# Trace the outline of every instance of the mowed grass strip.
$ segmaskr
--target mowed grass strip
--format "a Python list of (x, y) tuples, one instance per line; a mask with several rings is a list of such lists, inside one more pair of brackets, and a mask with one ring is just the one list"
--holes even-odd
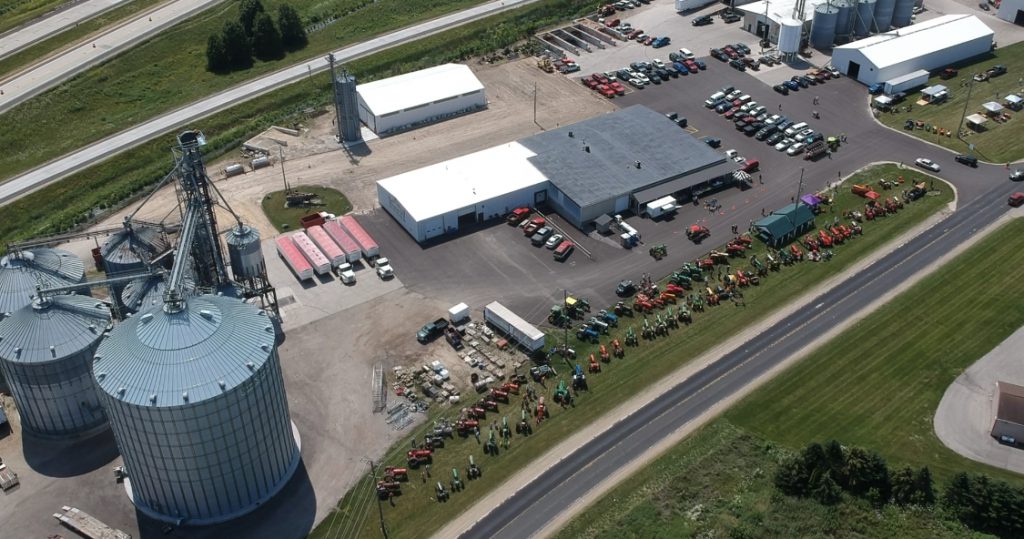
[[(969, 151), (968, 144), (975, 144), (974, 154), (980, 159), (996, 163), (1012, 162), (1024, 158), (1024, 114), (1006, 109), (1012, 119), (1001, 124), (990, 120), (986, 124), (987, 130), (977, 133), (964, 126), (970, 134), (960, 141), (956, 134), (963, 114), (969, 88), (961, 85), (971, 80), (976, 73), (982, 73), (998, 63), (1007, 67), (1008, 73), (984, 82), (974, 82), (966, 114), (984, 113), (981, 104), (992, 101), (1002, 104), (1009, 93), (1016, 93), (1024, 98), (1024, 43), (1018, 43), (1004, 48), (1000, 48), (970, 64), (959, 66), (959, 76), (949, 80), (943, 80), (936, 76), (929, 79), (928, 86), (940, 84), (948, 88), (950, 96), (945, 102), (937, 105), (919, 106), (915, 104), (921, 97), (920, 91), (910, 92), (896, 113), (881, 113), (879, 119), (886, 125), (903, 131), (907, 119), (918, 121), (952, 131), (952, 136), (946, 137), (920, 129), (905, 132), (955, 151), (965, 153)], [(902, 109), (912, 103), (912, 109), (908, 112)]]
[(778, 538), (807, 537), (836, 537), (958, 538), (972, 536), (971, 532), (936, 509), (886, 507), (880, 510), (860, 499), (848, 497), (836, 507), (826, 507), (813, 500), (783, 496), (773, 487), (772, 478), (784, 454), (776, 445), (720, 418), (698, 431), (600, 498), (555, 535), (557, 539), (593, 538), (597, 539), (711, 537), (755, 537)]
[(961, 372), (1024, 324), (1024, 283), (1013, 269), (1024, 263), (1024, 220), (1015, 219), (948, 264), (810, 355), (727, 413), (729, 420), (764, 437), (797, 449), (810, 442), (832, 439), (877, 450), (894, 465), (928, 466), (940, 482), (959, 471), (982, 472), (1024, 486), (1023, 477), (962, 458), (944, 446), (933, 433), (933, 415), (945, 390)]
[[(208, 37), (221, 29), (226, 21), (238, 19), (238, 4), (232, 1), (219, 4), (169, 29), (109, 61), (97, 66), (1, 115), (5, 128), (0, 133), (0, 179), (9, 179), (19, 173), (180, 106), (269, 72), (367, 38), (480, 3), (482, 0), (377, 0), (338, 20), (333, 25), (309, 35), (309, 45), (278, 60), (265, 62), (256, 61), (251, 69), (219, 75), (207, 71), (205, 52)], [(288, 0), (304, 16), (319, 4), (314, 0)], [(282, 0), (266, 0), (263, 5), (274, 17)]]
[(56, 8), (62, 4), (65, 0), (2, 0), (0, 3), (0, 34), (29, 22), (36, 18), (41, 16)]
[[(390, 538), (419, 538), (430, 534), (547, 450), (672, 371), (737, 332), (757, 322), (810, 287), (843, 270), (900, 233), (932, 215), (952, 199), (950, 186), (937, 181), (938, 196), (928, 196), (908, 206), (898, 214), (864, 224), (864, 235), (835, 248), (835, 257), (828, 263), (803, 262), (769, 275), (760, 286), (743, 289), (747, 307), (738, 307), (728, 302), (693, 315), (694, 323), (669, 332), (670, 336), (642, 342), (638, 348), (626, 348), (626, 358), (603, 365), (603, 373), (588, 375), (590, 391), (580, 395), (572, 409), (562, 409), (551, 399), (559, 379), (549, 380), (544, 387), (534, 385), (538, 395), (546, 398), (551, 415), (528, 439), (514, 434), (510, 449), (502, 449), (499, 457), (487, 456), (473, 438), (452, 440), (435, 455), (432, 478), (424, 483), (417, 471), (392, 507), (385, 503), (383, 508)], [(368, 537), (379, 534), (376, 503), (366, 479), (341, 500), (338, 510), (327, 517), (310, 536), (319, 539), (357, 536)], [(900, 172), (907, 181), (917, 181), (925, 177), (917, 172), (886, 165), (859, 172), (848, 182), (877, 184), (878, 178), (894, 179)], [(452, 467), (458, 467), (468, 489), (454, 494), (446, 504), (432, 500), (436, 481), (448, 485)], [(520, 400), (514, 397), (509, 405), (501, 405), (499, 413), (489, 413), (481, 428), (481, 442), (486, 442), (489, 425), (507, 415), (513, 426), (520, 416)], [(836, 196), (836, 212), (819, 216), (817, 223), (831, 222), (831, 215), (840, 215), (843, 209), (863, 209), (863, 199), (850, 194), (847, 189)], [(380, 462), (404, 467), (408, 440), (392, 447)], [(619, 327), (600, 342), (622, 337), (631, 324), (639, 332), (642, 316), (620, 318)], [(572, 330), (569, 344), (579, 353), (577, 363), (586, 366), (588, 355), (598, 347), (577, 341)], [(464, 475), (470, 454), (483, 469), (483, 478), (470, 483)], [(457, 416), (457, 408), (434, 406), (429, 419)], [(562, 379), (569, 381), (571, 370), (567, 362), (557, 358), (552, 362)], [(670, 254), (664, 261), (665, 272), (673, 271), (685, 261)], [(562, 331), (548, 327), (551, 345), (561, 342)], [(461, 406), (475, 403), (478, 397), (466, 392)], [(427, 426), (407, 434), (422, 441)], [(734, 269), (750, 265), (739, 257), (731, 262)], [(448, 346), (442, 339), (431, 346)], [(561, 301), (560, 296), (551, 298), (552, 305)], [(763, 248), (754, 251), (763, 259)], [(593, 305), (594, 312), (604, 306)]]
[(156, 5), (164, 0), (133, 0), (88, 20), (80, 23), (48, 38), (38, 42), (18, 52), (0, 60), (0, 79), (4, 79), (14, 72), (39, 61), (50, 54), (105, 28), (124, 21), (140, 12)]

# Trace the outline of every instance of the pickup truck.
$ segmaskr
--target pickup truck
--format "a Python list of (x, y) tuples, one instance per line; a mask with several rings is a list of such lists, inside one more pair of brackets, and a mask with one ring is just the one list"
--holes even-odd
[(433, 322), (425, 325), (416, 333), (417, 340), (421, 343), (425, 343), (432, 340), (442, 333), (448, 328), (449, 324), (447, 320), (443, 318), (439, 318)]

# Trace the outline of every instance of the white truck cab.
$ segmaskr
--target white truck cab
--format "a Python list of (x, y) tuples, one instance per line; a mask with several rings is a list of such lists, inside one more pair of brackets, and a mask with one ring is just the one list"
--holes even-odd
[(381, 279), (388, 279), (394, 276), (393, 269), (390, 265), (389, 260), (385, 257), (380, 257), (375, 260), (374, 264), (376, 268), (376, 272)]
[(354, 272), (350, 263), (343, 263), (338, 266), (336, 270), (343, 284), (354, 284), (356, 281), (356, 277)]

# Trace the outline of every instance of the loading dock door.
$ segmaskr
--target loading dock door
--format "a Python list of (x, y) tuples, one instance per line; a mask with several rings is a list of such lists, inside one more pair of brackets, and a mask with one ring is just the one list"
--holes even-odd
[(847, 72), (847, 76), (852, 79), (858, 80), (860, 67), (858, 63), (850, 61), (848, 67)]
[(1014, 24), (1024, 26), (1024, 10), (1018, 10), (1015, 17), (1014, 22)]

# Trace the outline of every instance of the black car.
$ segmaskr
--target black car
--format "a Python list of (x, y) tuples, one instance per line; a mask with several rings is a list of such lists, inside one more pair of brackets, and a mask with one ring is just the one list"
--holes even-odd
[(624, 69), (620, 69), (615, 73), (617, 78), (621, 81), (625, 82), (632, 78), (629, 71)]
[(686, 117), (679, 117), (674, 120), (674, 121), (678, 126), (682, 128), (686, 128), (688, 125), (688, 121)]
[(790, 79), (795, 82), (802, 88), (807, 88), (809, 85), (809, 80), (805, 77), (798, 76), (794, 76)]
[(765, 141), (768, 144), (773, 146), (783, 139), (785, 136), (783, 132), (778, 131), (768, 137)]
[(713, 23), (713, 19), (709, 15), (705, 15), (696, 18), (692, 20), (692, 26), (701, 26), (708, 25)]
[(720, 139), (708, 136), (702, 139), (709, 147), (713, 148), (717, 148), (721, 146), (721, 141)]
[(738, 59), (734, 59), (736, 60), (731, 60), (729, 63), (730, 66), (740, 71), (746, 71), (746, 65), (740, 60)]
[(660, 68), (654, 69), (654, 74), (662, 80), (665, 81), (669, 80), (670, 76), (669, 72), (667, 70)]
[(755, 124), (751, 124), (746, 126), (742, 129), (743, 133), (743, 134), (749, 137), (753, 136), (758, 130)]
[(751, 50), (746, 44), (742, 43), (737, 43), (732, 47), (738, 51), (742, 51), (743, 54), (750, 54)]
[(734, 121), (734, 126), (735, 126), (737, 130), (743, 130), (748, 124), (744, 118), (739, 119)]
[(648, 78), (652, 84), (659, 85), (663, 82), (662, 81), (661, 78), (657, 76), (652, 73), (653, 74), (650, 74)]
[(740, 21), (742, 18), (741, 16), (735, 13), (729, 13), (722, 16), (723, 21), (727, 23), (732, 23)]
[(718, 114), (723, 114), (732, 108), (731, 102), (723, 101), (716, 105), (715, 110)]
[(783, 95), (788, 95), (789, 91), (789, 88), (784, 85), (780, 84), (778, 85), (773, 86), (773, 89), (777, 92)]
[(800, 82), (801, 86), (805, 87), (803, 83), (805, 83), (812, 86), (818, 84), (818, 81), (816, 79), (804, 76), (801, 76), (798, 82)]
[(977, 167), (978, 161), (976, 157), (969, 155), (959, 154), (954, 157), (955, 161), (965, 165), (973, 167)]
[(778, 129), (773, 125), (767, 125), (757, 132), (757, 137), (756, 135), (757, 140), (765, 140), (775, 133)]
[(670, 52), (669, 57), (670, 61), (673, 62), (685, 60), (685, 58), (680, 53), (676, 52)]
[(710, 55), (715, 58), (721, 61), (728, 61), (729, 59), (727, 55), (721, 50), (713, 47), (710, 51)]
[(623, 297), (632, 295), (636, 290), (634, 283), (630, 280), (624, 280), (617, 284), (616, 291), (616, 295)]

